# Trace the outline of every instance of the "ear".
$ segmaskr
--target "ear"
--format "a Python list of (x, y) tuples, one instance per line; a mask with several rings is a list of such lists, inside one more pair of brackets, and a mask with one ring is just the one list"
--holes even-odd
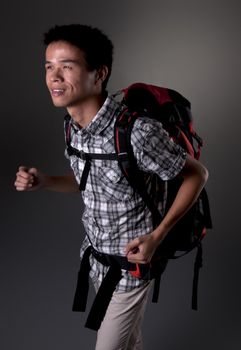
[(96, 83), (100, 83), (99, 82), (101, 83), (102, 86), (102, 84), (106, 78), (108, 74), (108, 70), (109, 71), (107, 66), (103, 66), (97, 70), (96, 75)]

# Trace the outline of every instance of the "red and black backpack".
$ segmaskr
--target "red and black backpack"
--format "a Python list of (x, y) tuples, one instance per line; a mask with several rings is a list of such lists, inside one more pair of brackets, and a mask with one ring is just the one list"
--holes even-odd
[[(144, 115), (157, 120), (161, 122), (164, 129), (168, 132), (170, 137), (185, 150), (189, 155), (198, 160), (200, 157), (203, 142), (201, 138), (196, 132), (194, 128), (190, 102), (179, 93), (170, 89), (142, 83), (136, 83), (122, 90), (124, 96), (122, 101), (127, 107), (118, 117), (115, 124), (115, 142), (116, 154), (119, 155), (118, 160), (122, 172), (130, 184), (141, 196), (152, 213), (154, 226), (158, 225), (162, 219), (162, 216), (146, 190), (145, 182), (146, 178), (137, 167), (130, 140), (132, 128), (136, 119)], [(204, 187), (199, 197), (193, 206), (179, 221), (167, 235), (156, 252), (155, 257), (165, 255), (170, 259), (181, 257), (197, 247), (197, 253), (194, 268), (192, 308), (197, 310), (197, 289), (199, 269), (202, 265), (202, 247), (201, 242), (206, 233), (206, 230), (212, 227), (208, 196)], [(166, 212), (170, 207), (182, 182), (181, 178), (178, 176), (172, 180), (167, 181), (167, 199)], [(152, 175), (155, 181), (162, 181), (156, 175)]]
[[(200, 157), (201, 149), (203, 142), (194, 129), (190, 102), (180, 94), (173, 90), (157, 86), (140, 83), (136, 83), (122, 90), (124, 96), (122, 102), (126, 105), (126, 109), (118, 116), (115, 125), (115, 146), (119, 164), (122, 172), (130, 184), (141, 196), (152, 213), (155, 226), (162, 220), (161, 215), (151, 201), (144, 182), (146, 178), (137, 167), (131, 144), (131, 136), (132, 128), (136, 119), (144, 115), (157, 120), (161, 122), (164, 129), (168, 132), (171, 139), (182, 147), (189, 155), (198, 160)], [(170, 244), (172, 250), (179, 251), (188, 252), (198, 245), (206, 233), (206, 229), (212, 227), (208, 197), (205, 189), (203, 189), (195, 204), (167, 235), (165, 241), (161, 244), (166, 250)], [(168, 210), (172, 203), (181, 184), (182, 180), (179, 176), (167, 182), (168, 192), (166, 211)]]

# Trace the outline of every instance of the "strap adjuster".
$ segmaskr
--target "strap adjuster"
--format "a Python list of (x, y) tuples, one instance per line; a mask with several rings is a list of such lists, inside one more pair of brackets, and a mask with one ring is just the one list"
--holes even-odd
[(82, 160), (86, 160), (88, 157), (86, 153), (82, 150), (79, 151), (79, 150), (69, 145), (67, 148), (67, 152), (69, 156), (75, 155), (76, 156)]
[(119, 153), (118, 154), (118, 159), (121, 161), (127, 160), (129, 157), (128, 158), (128, 153), (126, 152), (121, 152)]

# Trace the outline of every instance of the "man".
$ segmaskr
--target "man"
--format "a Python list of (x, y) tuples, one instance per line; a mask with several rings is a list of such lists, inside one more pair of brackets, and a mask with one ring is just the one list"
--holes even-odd
[[(183, 182), (171, 207), (160, 224), (154, 230), (151, 214), (140, 197), (133, 190), (122, 175), (117, 162), (105, 158), (93, 161), (84, 187), (82, 185), (82, 177), (87, 161), (65, 151), (74, 173), (62, 176), (50, 176), (42, 173), (35, 168), (19, 167), (15, 183), (17, 191), (34, 190), (43, 187), (54, 191), (69, 192), (78, 191), (80, 185), (85, 206), (83, 218), (87, 236), (82, 245), (81, 259), (83, 259), (88, 247), (93, 247), (93, 254), (89, 255), (91, 269), (90, 273), (96, 290), (100, 288), (109, 268), (98, 261), (97, 253), (124, 257), (131, 263), (146, 264), (150, 262), (156, 249), (173, 226), (193, 204), (207, 180), (208, 174), (204, 166), (190, 157), (178, 146), (173, 143), (157, 121), (144, 117), (135, 122), (131, 137), (131, 141), (138, 166), (145, 171), (155, 173), (163, 180), (168, 180), (178, 175), (183, 176)], [(111, 42), (99, 29), (80, 25), (66, 25), (53, 27), (45, 34), (46, 56), (46, 83), (55, 107), (66, 107), (69, 116), (65, 122), (71, 146), (81, 152), (106, 154), (114, 153), (114, 122), (123, 107), (113, 96), (107, 96), (106, 87), (111, 72), (113, 47)], [(96, 349), (112, 350), (123, 349), (142, 349), (140, 327), (151, 282), (136, 278), (129, 272), (123, 269), (97, 335)], [(159, 208), (163, 213), (165, 204), (164, 197), (159, 199)]]

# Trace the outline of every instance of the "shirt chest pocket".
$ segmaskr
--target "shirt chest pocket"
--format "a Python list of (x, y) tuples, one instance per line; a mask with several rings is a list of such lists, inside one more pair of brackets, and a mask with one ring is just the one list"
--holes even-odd
[(108, 200), (113, 201), (127, 201), (131, 200), (134, 194), (134, 191), (126, 179), (123, 175), (118, 165), (116, 165), (112, 167), (102, 167), (99, 169), (98, 176), (103, 196)]

